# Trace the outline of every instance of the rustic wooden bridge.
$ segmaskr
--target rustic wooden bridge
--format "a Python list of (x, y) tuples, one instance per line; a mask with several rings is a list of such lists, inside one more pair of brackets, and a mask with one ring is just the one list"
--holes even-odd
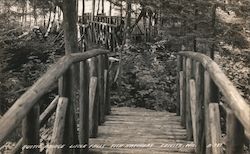
[[(177, 65), (178, 69), (177, 76), (177, 100), (176, 104), (177, 108), (176, 113), (164, 112), (159, 112), (142, 108), (114, 107), (110, 107), (109, 58), (109, 54), (116, 50), (117, 45), (118, 45), (115, 32), (116, 24), (108, 24), (103, 22), (95, 21), (83, 26), (86, 39), (93, 43), (102, 45), (105, 49), (90, 49), (86, 52), (69, 54), (64, 56), (47, 71), (33, 86), (22, 95), (4, 115), (0, 120), (0, 146), (8, 140), (8, 136), (20, 125), (22, 125), (22, 136), (11, 153), (19, 153), (30, 154), (39, 153), (39, 146), (40, 142), (39, 137), (41, 128), (51, 116), (55, 112), (55, 117), (52, 135), (50, 145), (47, 152), (51, 154), (58, 153), (97, 153), (124, 154), (129, 153), (154, 154), (167, 153), (171, 154), (180, 153), (196, 153), (201, 154), (210, 153), (217, 154), (226, 152), (229, 154), (238, 154), (243, 153), (243, 149), (250, 137), (250, 105), (242, 98), (237, 90), (214, 61), (206, 54), (189, 51), (182, 51), (178, 53)], [(44, 103), (41, 98), (50, 91), (51, 87), (58, 82), (58, 94), (43, 112), (40, 112), (40, 105)], [(226, 114), (226, 141), (222, 140), (222, 134), (220, 122), (221, 117), (221, 113)], [(73, 87), (74, 79), (72, 75), (74, 72), (74, 76), (79, 75), (79, 87)], [(76, 114), (75, 102), (79, 102), (79, 120)], [(219, 94), (223, 95), (226, 101), (220, 104)], [(80, 69), (77, 73), (73, 67), (76, 64), (80, 64)], [(76, 96), (74, 92), (79, 90), (79, 97)], [(89, 64), (94, 68), (89, 71)]]

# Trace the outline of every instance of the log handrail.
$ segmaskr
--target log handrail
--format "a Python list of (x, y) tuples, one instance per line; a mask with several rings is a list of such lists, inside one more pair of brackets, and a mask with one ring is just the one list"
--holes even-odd
[(52, 66), (50, 68), (45, 74), (36, 81), (30, 89), (23, 94), (20, 98), (16, 100), (12, 107), (6, 112), (0, 120), (0, 146), (2, 143), (6, 138), (20, 123), (32, 108), (44, 94), (46, 94), (49, 88), (64, 74), (73, 63), (76, 63), (97, 56), (97, 55), (106, 54), (108, 53), (108, 51), (103, 49), (95, 49), (82, 53), (76, 53), (68, 55), (66, 55), (60, 59)]
[(249, 131), (250, 133), (250, 122), (249, 124), (250, 118), (250, 107), (249, 103), (247, 103), (234, 86), (233, 84), (224, 73), (216, 63), (209, 57), (203, 54), (195, 52), (187, 51), (185, 52), (180, 52), (178, 53), (179, 55), (187, 57), (197, 61), (201, 63), (206, 71), (208, 72), (210, 76), (218, 87), (227, 100), (227, 102), (230, 107), (233, 111), (233, 112), (240, 121), (248, 133)]
[(226, 99), (225, 103), (228, 108), (225, 112), (227, 116), (226, 121), (226, 127), (227, 135), (226, 147), (227, 153), (243, 153), (243, 147), (245, 140), (245, 136), (250, 139), (250, 104), (242, 97), (233, 84), (227, 77), (217, 64), (211, 58), (204, 54), (190, 51), (182, 51), (177, 54), (177, 67), (178, 71), (177, 78), (177, 115), (181, 116), (182, 125), (187, 129), (187, 139), (192, 140), (193, 139), (196, 145), (196, 153), (209, 153), (218, 154), (223, 153), (221, 135), (220, 116), (221, 118), (219, 104), (223, 108), (227, 108), (223, 103), (219, 103), (219, 90)]
[(103, 22), (93, 21), (89, 21), (89, 23), (93, 23), (105, 26), (116, 28), (119, 26), (116, 25)]

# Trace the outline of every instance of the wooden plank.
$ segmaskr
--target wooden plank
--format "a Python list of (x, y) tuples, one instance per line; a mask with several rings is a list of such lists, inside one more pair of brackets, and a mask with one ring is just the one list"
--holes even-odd
[(62, 58), (47, 71), (39, 80), (35, 82), (31, 88), (22, 95), (6, 113), (0, 120), (0, 145), (6, 137), (13, 131), (26, 115), (30, 110), (44, 94), (46, 94), (48, 90), (59, 78), (69, 67), (72, 63), (79, 62), (97, 55), (106, 53), (109, 51), (105, 50), (99, 49), (95, 49), (87, 52), (81, 53), (77, 53), (65, 56)]
[(198, 141), (197, 132), (197, 126), (199, 121), (198, 120), (196, 116), (197, 114), (197, 103), (198, 105), (196, 98), (196, 84), (194, 80), (192, 78), (189, 82), (190, 86), (189, 84), (190, 92), (190, 98), (191, 114), (192, 120), (193, 136), (194, 142), (197, 146)]
[(186, 85), (186, 103), (185, 101), (186, 105), (186, 124), (187, 136), (187, 140), (192, 140), (193, 135), (192, 126), (191, 112), (190, 99), (190, 94), (189, 81), (191, 78), (191, 68), (192, 70), (191, 64), (191, 60), (192, 59), (188, 58), (186, 60), (186, 83), (185, 81)]
[[(163, 153), (172, 153), (170, 154), (179, 153), (193, 153), (195, 148), (193, 142), (186, 140), (186, 131), (178, 122), (174, 124), (168, 124), (170, 121), (170, 119), (181, 118), (174, 113), (164, 112), (159, 112), (141, 108), (118, 107), (120, 108), (112, 108), (112, 112), (111, 116), (107, 116), (107, 120), (104, 125), (99, 127), (99, 134), (98, 138), (90, 139), (90, 144), (95, 145), (93, 144), (104, 145), (102, 144), (111, 145), (135, 145), (143, 144), (146, 145), (153, 144), (153, 147), (148, 149), (144, 148), (110, 148), (109, 146), (105, 146), (105, 148), (94, 149), (95, 151), (100, 153), (108, 151), (107, 153), (122, 153), (126, 151), (119, 151), (119, 149), (127, 150), (126, 154), (127, 153), (139, 153), (143, 154), (156, 153), (160, 151)], [(117, 117), (124, 119), (115, 123), (113, 120)], [(139, 118), (141, 122), (137, 122)], [(131, 114), (134, 115), (131, 118)], [(108, 117), (113, 117), (112, 119)], [(175, 120), (172, 121), (175, 122)], [(166, 145), (166, 147), (163, 146)]]
[(182, 122), (186, 120), (184, 120), (185, 116), (184, 117), (185, 114), (185, 109), (184, 105), (185, 107), (183, 97), (184, 93), (183, 95), (184, 92), (183, 87), (183, 71), (182, 71), (180, 72), (179, 73), (179, 77), (180, 89), (179, 87), (180, 91), (180, 112), (181, 120)]
[(97, 137), (98, 129), (98, 105), (97, 101), (95, 101), (96, 96), (97, 84), (97, 77), (91, 77), (90, 81), (89, 92), (89, 131), (90, 137)]
[(244, 129), (240, 122), (238, 120), (235, 116), (233, 112), (229, 109), (227, 113), (226, 126), (227, 132), (226, 149), (226, 153), (229, 154), (243, 154), (244, 140), (245, 140)]
[(215, 154), (221, 154), (222, 152), (221, 134), (220, 117), (219, 109), (219, 105), (216, 103), (210, 103), (209, 106), (209, 116), (210, 132), (211, 139), (212, 153)]
[(227, 100), (227, 103), (244, 127), (247, 134), (250, 134), (250, 122), (249, 124), (250, 118), (250, 107), (249, 103), (247, 103), (237, 90), (233, 84), (226, 76), (222, 70), (220, 68), (212, 59), (205, 55), (198, 53), (191, 52), (187, 51), (183, 52), (178, 53), (183, 56), (187, 56), (195, 60), (200, 62), (210, 75), (210, 76), (218, 87)]
[[(89, 94), (88, 75), (88, 67), (87, 60), (80, 62), (80, 91), (79, 96), (80, 94), (79, 101), (79, 113), (80, 111), (79, 118), (79, 143), (82, 145), (88, 145), (89, 139)], [(85, 147), (87, 148), (82, 148), (80, 149), (81, 153), (87, 152), (88, 148), (88, 146)]]
[[(64, 97), (60, 97), (58, 103), (56, 112), (55, 121), (54, 123), (52, 136), (50, 145), (63, 145), (64, 143), (64, 139), (63, 141), (65, 131), (66, 113), (68, 103), (68, 99)], [(62, 154), (62, 149), (60, 148), (49, 148), (48, 154)]]
[[(39, 127), (40, 129), (39, 122), (40, 108), (39, 103), (32, 108), (23, 121), (22, 126), (23, 144), (23, 153), (26, 154), (38, 154), (39, 152), (39, 148), (28, 148), (28, 146), (36, 145), (38, 145), (40, 144), (39, 135)], [(26, 147), (27, 145), (27, 148), (24, 147)]]

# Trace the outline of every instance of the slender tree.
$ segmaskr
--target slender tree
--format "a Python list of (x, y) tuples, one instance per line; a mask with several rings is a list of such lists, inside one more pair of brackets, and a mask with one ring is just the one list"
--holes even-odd
[(37, 9), (37, 1), (35, 0), (33, 0), (33, 15), (34, 21), (34, 25), (37, 25), (37, 11), (36, 13)]
[(94, 21), (95, 13), (95, 8), (96, 0), (92, 0), (92, 11), (91, 20)]
[(97, 14), (99, 14), (100, 8), (100, 4), (101, 0), (98, 0), (98, 1)]
[(130, 39), (131, 35), (130, 29), (131, 25), (131, 11), (132, 7), (131, 0), (126, 0), (126, 24), (125, 22), (126, 32), (125, 30), (126, 34), (125, 33), (126, 37), (126, 42), (127, 44)]
[(109, 11), (109, 15), (111, 19), (112, 13), (112, 0), (110, 0)]
[(104, 0), (102, 0), (102, 12), (100, 13), (104, 14), (104, 10), (105, 8), (104, 4)]

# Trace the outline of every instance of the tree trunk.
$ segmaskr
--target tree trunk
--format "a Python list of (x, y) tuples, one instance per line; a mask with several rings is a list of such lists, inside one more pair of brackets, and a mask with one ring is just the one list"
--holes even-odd
[(122, 0), (121, 3), (120, 10), (120, 14), (121, 24), (122, 22), (123, 18), (122, 20), (123, 16), (123, 9)]
[(28, 1), (26, 1), (25, 8), (24, 23), (24, 25), (26, 25), (27, 19), (27, 13)]
[(85, 25), (85, 16), (84, 18), (85, 14), (85, 0), (82, 0), (82, 21)]
[(100, 6), (100, 1), (102, 0), (98, 0), (98, 5), (97, 12), (97, 16), (99, 14)]
[(51, 18), (52, 16), (50, 13), (50, 19), (48, 25), (47, 32), (45, 33), (45, 37), (47, 37), (51, 31), (53, 27), (55, 21), (56, 15), (56, 7), (54, 7), (53, 16), (52, 20)]
[(46, 16), (47, 15), (43, 14), (43, 26), (45, 29), (46, 25)]
[(36, 9), (37, 1), (35, 0), (33, 0), (33, 13), (34, 21), (34, 25), (37, 25), (37, 14)]
[(125, 29), (126, 35), (125, 33), (126, 37), (126, 44), (130, 41), (131, 35), (130, 29), (131, 25), (131, 0), (126, 0), (126, 27), (125, 25), (126, 31)]
[[(65, 136), (64, 141), (67, 147), (75, 143), (75, 138), (78, 138), (76, 137), (74, 131), (75, 131), (74, 126), (75, 122), (74, 115), (75, 117), (74, 105), (77, 101), (76, 100), (76, 89), (78, 84), (76, 79), (75, 78), (78, 74), (76, 71), (77, 66), (73, 65), (72, 65), (70, 69), (66, 72), (65, 76), (64, 76), (67, 81), (66, 88), (64, 88), (68, 91), (64, 94), (68, 99), (67, 117), (66, 121)], [(64, 3), (63, 7), (64, 31), (65, 51), (66, 55), (70, 54), (74, 52), (78, 52), (77, 31), (77, 23), (76, 0), (63, 0)], [(66, 148), (64, 152), (65, 153), (73, 153), (72, 149), (68, 149)]]
[(104, 8), (105, 10), (104, 5), (104, 0), (102, 0), (102, 14), (104, 14)]
[(110, 19), (112, 15), (112, 0), (110, 0), (109, 13)]
[(92, 13), (91, 20), (94, 21), (95, 13), (95, 6), (96, 0), (92, 0)]
[[(197, 52), (197, 44), (196, 37), (197, 39), (196, 34), (198, 27), (198, 26), (195, 22), (194, 26), (194, 30), (195, 34), (193, 41), (193, 48), (194, 52)], [(199, 9), (195, 8), (194, 14), (195, 20), (197, 18), (198, 14), (198, 10)]]
[(22, 16), (21, 20), (22, 18), (21, 23), (22, 28), (25, 24), (24, 17), (25, 19), (25, 2), (22, 7)]
[(49, 17), (46, 29), (48, 29), (50, 24), (52, 12), (52, 11), (50, 6), (49, 13)]

